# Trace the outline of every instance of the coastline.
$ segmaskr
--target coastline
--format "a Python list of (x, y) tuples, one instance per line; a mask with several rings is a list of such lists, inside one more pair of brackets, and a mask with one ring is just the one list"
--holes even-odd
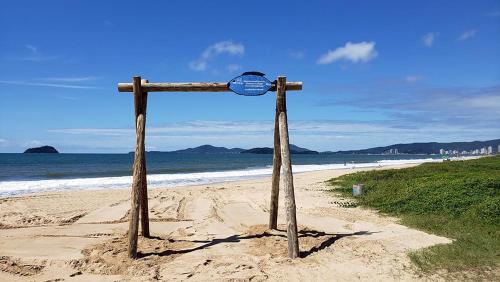
[[(149, 189), (150, 228), (155, 239), (140, 239), (139, 249), (144, 257), (134, 262), (125, 259), (126, 247), (124, 237), (128, 229), (128, 217), (130, 189), (79, 190), (37, 193), (0, 199), (0, 248), (2, 255), (0, 262), (0, 280), (18, 280), (22, 281), (60, 279), (73, 279), (103, 281), (130, 279), (215, 280), (219, 278), (249, 280), (303, 280), (334, 279), (419, 280), (424, 279), (416, 273), (406, 254), (407, 251), (450, 242), (447, 238), (432, 235), (399, 225), (396, 219), (379, 215), (376, 211), (359, 208), (344, 208), (338, 203), (347, 201), (327, 191), (326, 180), (348, 173), (364, 170), (411, 167), (416, 164), (372, 168), (341, 170), (327, 170), (294, 174), (302, 258), (295, 261), (289, 260), (286, 255), (286, 231), (267, 231), (270, 177), (200, 185)], [(279, 225), (283, 230), (284, 216), (284, 202), (280, 194)]]
[[(76, 190), (82, 190), (87, 189), (91, 190), (102, 189), (130, 189), (132, 177), (128, 176), (98, 177), (28, 180), (0, 181), (0, 199), (7, 197), (19, 195), (26, 195), (31, 193), (57, 191)], [(180, 187), (190, 185), (201, 185), (262, 178), (270, 176), (272, 172), (271, 166), (231, 170), (184, 173), (156, 174), (148, 174), (148, 188), (155, 188)], [(338, 170), (349, 171), (359, 168), (380, 168), (389, 167), (393, 165), (418, 164), (426, 162), (440, 162), (444, 160), (440, 159), (430, 158), (420, 159), (384, 160), (366, 163), (324, 164), (315, 164), (293, 165), (293, 169), (294, 173), (299, 173), (329, 170)], [(464, 157), (452, 158), (452, 160), (462, 160), (478, 158), (478, 157)]]

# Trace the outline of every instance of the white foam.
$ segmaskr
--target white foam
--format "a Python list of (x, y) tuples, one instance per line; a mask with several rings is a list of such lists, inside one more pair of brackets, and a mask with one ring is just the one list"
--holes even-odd
[[(80, 178), (70, 179), (62, 179), (27, 181), (0, 181), (0, 197), (36, 192), (65, 190), (82, 189), (127, 188), (131, 186), (132, 176), (122, 176), (120, 177)], [(168, 174), (149, 174), (147, 177), (148, 183), (148, 187), (170, 187), (213, 183), (249, 179), (272, 175), (272, 167), (252, 169), (212, 172)], [(319, 165), (293, 165), (293, 173), (327, 170), (379, 167), (392, 165), (411, 164), (417, 164), (427, 162), (441, 162), (441, 159), (436, 159), (428, 158), (426, 159), (388, 160), (382, 160), (370, 163), (325, 164)]]

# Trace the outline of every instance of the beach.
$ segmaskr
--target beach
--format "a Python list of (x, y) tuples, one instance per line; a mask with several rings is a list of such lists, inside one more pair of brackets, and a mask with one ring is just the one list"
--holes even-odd
[(344, 207), (347, 200), (330, 192), (326, 180), (348, 173), (361, 170), (410, 167), (417, 164), (407, 164), (372, 168), (315, 171), (294, 174), (294, 179), (299, 230), (300, 258), (292, 260), (287, 257), (284, 202), (282, 189), (280, 194), (279, 231), (267, 230), (271, 177), (199, 185), (149, 189), (150, 227), (152, 238), (139, 238), (139, 259), (134, 261), (128, 259), (126, 254), (127, 246), (128, 215), (130, 207), (130, 189), (96, 189), (37, 193), (0, 199), (0, 281), (110, 281), (133, 280), (206, 281), (287, 281), (418, 280), (430, 279), (417, 271), (407, 256), (407, 252), (434, 245), (450, 243), (450, 239), (429, 234), (400, 225), (397, 219), (381, 215), (375, 211), (358, 207), (348, 208)]

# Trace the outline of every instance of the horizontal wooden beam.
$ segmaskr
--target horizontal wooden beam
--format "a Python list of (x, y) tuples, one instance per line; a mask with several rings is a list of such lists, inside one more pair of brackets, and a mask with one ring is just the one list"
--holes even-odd
[[(199, 83), (141, 83), (141, 89), (145, 92), (229, 92), (232, 91), (228, 88), (227, 83), (205, 83), (201, 82)], [(286, 82), (286, 90), (291, 91), (302, 90), (302, 82)], [(118, 83), (118, 92), (133, 92), (133, 83)], [(276, 91), (276, 85), (273, 85), (270, 91)]]

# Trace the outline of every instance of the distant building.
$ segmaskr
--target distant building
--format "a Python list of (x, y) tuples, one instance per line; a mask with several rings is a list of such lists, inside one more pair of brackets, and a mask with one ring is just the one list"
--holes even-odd
[(383, 153), (384, 154), (399, 154), (399, 150), (396, 148), (392, 148), (388, 150)]
[[(443, 149), (445, 148), (440, 148), (438, 152), (441, 155), (464, 155), (462, 156), (469, 155), (483, 155), (500, 154), (500, 145), (496, 145), (498, 146), (490, 146), (468, 150), (464, 150), (460, 151), (455, 149), (455, 150), (449, 149), (451, 150)], [(391, 154), (398, 154), (398, 151), (399, 150), (395, 149), (391, 151)], [(389, 153), (389, 151), (386, 152)]]

